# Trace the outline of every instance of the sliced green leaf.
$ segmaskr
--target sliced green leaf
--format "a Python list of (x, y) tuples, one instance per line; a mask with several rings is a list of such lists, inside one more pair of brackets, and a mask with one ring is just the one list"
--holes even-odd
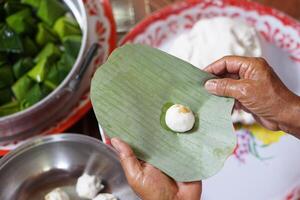
[(22, 3), (25, 4), (29, 5), (36, 9), (40, 6), (40, 2), (43, 0), (21, 0)]
[(36, 55), (38, 51), (38, 47), (37, 46), (33, 40), (27, 36), (23, 38), (23, 46), (26, 51), (23, 53), (27, 56), (32, 56)]
[(71, 35), (73, 36), (68, 36), (63, 38), (63, 44), (65, 48), (65, 52), (71, 56), (76, 59), (80, 50), (82, 37), (78, 35)]
[(46, 58), (48, 59), (43, 59), (38, 62), (35, 67), (31, 69), (28, 73), (28, 76), (37, 82), (40, 83), (44, 80), (47, 73), (50, 68), (50, 67), (53, 62), (50, 59)]
[(24, 99), (21, 102), (21, 108), (22, 110), (30, 107), (35, 104), (41, 100), (51, 92), (51, 90), (47, 87), (43, 85), (39, 84), (35, 84), (31, 89), (26, 95)]
[(30, 58), (24, 58), (22, 59), (21, 59), (13, 65), (13, 71), (16, 78), (18, 79), (24, 75), (26, 73), (32, 68), (33, 68), (34, 64), (33, 60)]
[(9, 88), (4, 88), (6, 89), (0, 89), (0, 105), (2, 105), (11, 101), (13, 97), (11, 92)]
[(65, 14), (66, 10), (66, 9), (62, 3), (60, 1), (56, 0), (41, 0), (40, 3), (37, 14), (42, 20), (50, 26), (52, 26), (57, 19)]
[(39, 23), (38, 26), (38, 31), (36, 37), (36, 43), (40, 45), (41, 46), (43, 46), (49, 42), (50, 42), (54, 43), (58, 41), (57, 35), (52, 31), (50, 27), (43, 23)]
[(11, 90), (12, 88), (13, 93), (18, 100), (22, 100), (26, 95), (30, 89), (31, 89), (35, 82), (26, 75), (25, 75), (19, 79), (18, 80), (12, 87)]
[[(231, 119), (231, 112), (234, 103), (233, 99), (219, 97), (209, 94), (204, 88), (204, 83), (209, 79), (216, 77), (198, 69), (190, 64), (156, 49), (141, 45), (127, 45), (114, 51), (106, 63), (97, 70), (92, 81), (91, 92), (91, 100), (99, 123), (109, 137), (119, 137), (130, 145), (139, 159), (146, 161), (158, 168), (177, 181), (183, 182), (196, 181), (204, 179), (214, 175), (223, 167), (225, 161), (232, 153), (236, 145), (236, 140)], [(197, 126), (187, 133), (171, 133), (161, 126), (160, 120), (162, 112), (161, 108), (168, 102), (186, 105), (197, 115), (196, 120)]]
[(55, 22), (53, 30), (59, 35), (59, 36), (62, 41), (64, 37), (72, 35), (81, 35), (81, 30), (79, 26), (76, 21), (64, 16), (60, 18)]
[(35, 25), (35, 20), (32, 16), (32, 14), (30, 9), (24, 9), (22, 10), (17, 12), (7, 17), (6, 20), (7, 24), (17, 33), (20, 34), (25, 33), (32, 32)]
[(55, 60), (59, 58), (61, 53), (58, 47), (52, 43), (47, 43), (47, 44), (42, 50), (36, 57), (34, 60), (36, 63), (40, 61), (41, 60), (51, 58), (49, 59), (53, 59)]
[(3, 88), (8, 87), (14, 83), (14, 76), (10, 66), (3, 66), (5, 67), (0, 67), (0, 89)]
[(3, 6), (4, 9), (6, 13), (6, 17), (7, 16), (11, 15), (17, 12), (26, 8), (27, 8), (29, 7), (25, 5), (20, 3), (19, 1), (11, 0), (6, 0), (6, 1)]
[(23, 51), (22, 40), (21, 42), (20, 36), (15, 33), (11, 28), (5, 25), (0, 30), (0, 52), (15, 53), (22, 53)]
[(6, 116), (20, 111), (20, 106), (18, 102), (17, 101), (13, 101), (4, 105), (0, 106), (0, 117)]

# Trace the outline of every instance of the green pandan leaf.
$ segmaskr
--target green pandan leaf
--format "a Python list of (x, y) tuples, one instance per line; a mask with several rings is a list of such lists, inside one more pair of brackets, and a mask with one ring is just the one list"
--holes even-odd
[(71, 56), (76, 59), (80, 50), (82, 37), (78, 35), (72, 35), (70, 36), (64, 37), (63, 40), (63, 44), (65, 48), (65, 52)]
[(54, 43), (58, 41), (58, 38), (56, 34), (52, 31), (50, 27), (43, 23), (39, 23), (38, 26), (38, 31), (36, 37), (36, 43), (41, 46), (43, 46), (50, 42)]
[(29, 7), (25, 5), (20, 3), (19, 1), (13, 0), (6, 0), (6, 1), (3, 6), (3, 7), (5, 11), (5, 15), (8, 16), (13, 14), (21, 10), (28, 8)]
[(34, 63), (32, 59), (30, 58), (23, 58), (21, 59), (13, 65), (13, 71), (16, 78), (18, 79), (24, 75), (26, 73), (32, 68), (33, 68), (35, 64)]
[(46, 58), (48, 59), (43, 59), (38, 62), (35, 67), (30, 70), (27, 75), (34, 80), (39, 83), (41, 83), (45, 78), (47, 73), (50, 68), (50, 67), (53, 62), (50, 59)]
[(19, 11), (11, 15), (6, 18), (7, 25), (9, 25), (16, 33), (21, 34), (31, 32), (34, 30), (35, 23), (35, 19), (32, 16), (31, 10), (29, 9), (25, 9), (20, 11)]
[(59, 18), (55, 23), (53, 28), (55, 32), (59, 35), (59, 36), (62, 41), (64, 37), (72, 35), (81, 35), (81, 30), (79, 26), (76, 21), (71, 19), (64, 16), (64, 17)]
[(35, 84), (31, 89), (26, 95), (22, 101), (21, 102), (21, 108), (22, 110), (30, 107), (38, 102), (48, 95), (51, 91), (49, 88), (43, 85), (39, 84)]
[[(233, 99), (220, 97), (209, 94), (204, 88), (205, 81), (216, 77), (201, 70), (182, 60), (156, 49), (141, 45), (127, 45), (114, 51), (106, 63), (97, 70), (92, 81), (91, 92), (91, 100), (99, 123), (109, 137), (119, 137), (130, 145), (139, 159), (148, 162), (161, 170), (177, 181), (184, 182), (203, 180), (214, 175), (223, 167), (226, 160), (232, 153), (236, 145), (236, 138), (231, 120), (231, 113), (234, 103)], [(162, 107), (169, 102), (186, 105), (196, 114), (196, 126), (190, 131), (186, 133), (174, 133), (167, 130), (161, 125)]]
[(49, 59), (53, 59), (55, 60), (59, 58), (61, 53), (58, 47), (52, 43), (47, 43), (45, 47), (42, 50), (36, 57), (34, 60), (36, 63), (40, 61), (41, 60), (51, 58)]
[(35, 83), (33, 80), (26, 75), (25, 75), (19, 79), (18, 80), (12, 87), (11, 90), (12, 88), (13, 93), (18, 100), (22, 100)]
[(40, 3), (37, 14), (42, 20), (50, 26), (52, 26), (57, 19), (65, 14), (66, 10), (66, 9), (62, 3), (60, 1), (56, 0), (41, 0)]
[(26, 51), (23, 53), (27, 56), (32, 56), (36, 55), (38, 51), (38, 47), (32, 39), (27, 36), (25, 37), (24, 37), (22, 41), (23, 41), (23, 46)]
[(15, 101), (13, 101), (4, 105), (0, 106), (0, 117), (6, 116), (12, 114), (13, 114), (20, 111), (20, 107), (19, 102)]
[(4, 88), (6, 89), (0, 89), (0, 105), (2, 105), (11, 101), (13, 97), (11, 92), (9, 88)]
[(12, 84), (14, 83), (14, 76), (12, 70), (10, 66), (2, 66), (4, 67), (0, 67), (0, 89), (3, 88), (8, 87)]
[(19, 35), (18, 35), (9, 27), (5, 25), (0, 29), (0, 52), (15, 53), (22, 53), (23, 51), (23, 47), (22, 42)]
[(22, 3), (25, 4), (29, 5), (36, 9), (40, 6), (40, 2), (43, 0), (21, 0)]

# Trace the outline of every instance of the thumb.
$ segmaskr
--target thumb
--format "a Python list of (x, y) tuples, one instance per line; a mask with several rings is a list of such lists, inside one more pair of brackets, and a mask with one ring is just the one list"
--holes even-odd
[(128, 144), (117, 138), (112, 138), (111, 142), (113, 147), (116, 149), (119, 154), (120, 160), (122, 166), (129, 183), (133, 183), (139, 177), (142, 172), (142, 167), (140, 163), (134, 154), (132, 150)]
[(225, 79), (214, 79), (208, 80), (205, 84), (205, 89), (210, 93), (215, 95), (220, 96), (230, 97), (238, 99), (238, 98), (240, 95), (241, 88), (243, 87), (243, 83), (239, 80), (232, 79), (228, 78), (223, 78)]

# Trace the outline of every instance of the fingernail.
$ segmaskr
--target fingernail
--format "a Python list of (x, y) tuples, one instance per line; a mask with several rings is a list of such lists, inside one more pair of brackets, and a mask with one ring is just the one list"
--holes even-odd
[(204, 85), (206, 90), (209, 91), (215, 91), (216, 90), (216, 86), (217, 86), (216, 80), (209, 80), (204, 84), (206, 85)]
[(120, 140), (117, 138), (112, 138), (111, 141), (112, 146), (113, 146), (118, 153), (120, 153), (120, 149), (119, 146)]

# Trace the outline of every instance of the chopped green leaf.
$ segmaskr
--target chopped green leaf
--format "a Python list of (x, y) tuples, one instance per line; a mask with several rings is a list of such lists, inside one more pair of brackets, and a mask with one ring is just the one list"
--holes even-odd
[(36, 63), (43, 59), (47, 59), (48, 58), (56, 60), (57, 59), (60, 57), (60, 51), (58, 47), (52, 43), (48, 43), (37, 56), (34, 60)]
[(44, 81), (46, 75), (50, 67), (50, 64), (53, 63), (50, 59), (46, 58), (48, 59), (43, 59), (38, 62), (35, 67), (28, 72), (28, 76), (37, 82), (40, 83), (43, 81)]
[(0, 89), (0, 105), (2, 105), (6, 103), (11, 101), (12, 99), (12, 94), (9, 88), (4, 88), (6, 89)]
[(8, 16), (17, 12), (26, 8), (27, 8), (29, 7), (25, 5), (20, 3), (19, 1), (18, 1), (9, 0), (5, 2), (3, 7), (6, 13), (6, 16)]
[(60, 18), (55, 22), (53, 30), (54, 28), (54, 30), (59, 36), (61, 40), (65, 37), (71, 35), (79, 35), (81, 34), (81, 30), (79, 26), (76, 21), (73, 20), (65, 16)]
[(12, 87), (11, 90), (12, 88), (13, 93), (18, 100), (22, 100), (26, 95), (30, 89), (31, 89), (35, 82), (26, 75), (25, 75), (19, 79), (18, 80)]
[(21, 53), (23, 52), (23, 48), (21, 39), (20, 38), (11, 28), (6, 25), (0, 29), (0, 52), (15, 53)]
[(24, 9), (13, 14), (6, 18), (6, 21), (9, 26), (17, 33), (19, 34), (31, 32), (34, 30), (35, 23), (35, 19), (32, 16), (31, 10), (29, 9)]
[(65, 52), (71, 56), (76, 59), (78, 55), (81, 45), (81, 43), (82, 37), (78, 35), (71, 35), (73, 36), (68, 36), (63, 38), (63, 44), (65, 48)]
[(36, 9), (40, 6), (40, 2), (43, 0), (21, 0), (22, 3), (25, 4), (29, 5)]
[(60, 2), (56, 0), (42, 0), (40, 3), (37, 14), (42, 20), (50, 26), (52, 26), (55, 21), (60, 17), (63, 16), (66, 11), (66, 10), (63, 4)]
[(24, 54), (27, 56), (32, 56), (36, 55), (38, 51), (38, 47), (37, 46), (33, 40), (27, 36), (23, 39), (23, 46), (25, 50)]
[(10, 66), (3, 66), (5, 67), (0, 67), (0, 88), (8, 87), (12, 84), (14, 83), (14, 78), (13, 73)]
[(38, 26), (38, 31), (36, 37), (36, 41), (41, 47), (49, 42), (53, 42), (54, 43), (58, 41), (58, 39), (55, 33), (55, 32), (52, 31), (50, 27), (43, 23), (39, 23)]
[(21, 77), (27, 72), (34, 66), (33, 60), (30, 58), (24, 58), (22, 59), (21, 59), (13, 65), (13, 71), (16, 78), (19, 79)]
[(0, 106), (0, 117), (12, 114), (17, 112), (20, 111), (20, 106), (18, 102), (17, 101), (13, 101), (4, 105)]
[(51, 90), (47, 87), (43, 85), (39, 84), (35, 84), (31, 89), (26, 95), (25, 97), (21, 102), (21, 108), (22, 110), (27, 108), (33, 105), (41, 100), (51, 92)]

